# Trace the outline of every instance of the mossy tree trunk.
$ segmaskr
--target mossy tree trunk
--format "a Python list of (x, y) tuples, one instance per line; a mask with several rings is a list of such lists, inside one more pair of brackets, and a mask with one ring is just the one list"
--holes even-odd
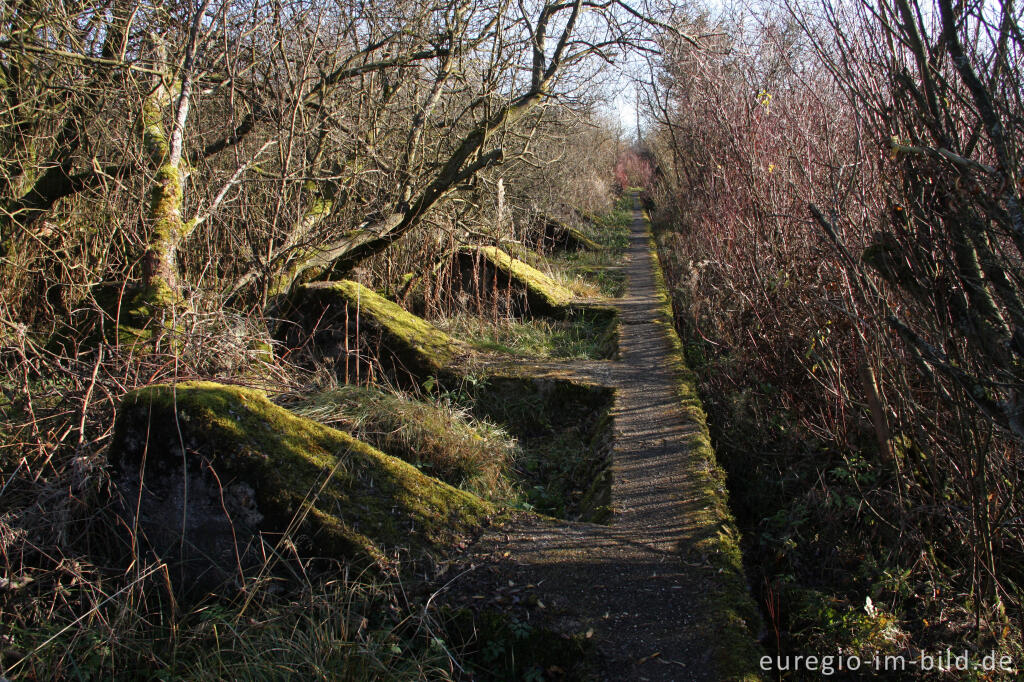
[[(301, 201), (305, 207), (280, 241), (258, 262), (233, 282), (228, 292), (229, 302), (246, 295), (264, 299), (267, 311), (273, 311), (294, 286), (315, 279), (316, 270), (307, 265), (322, 250), (317, 248), (318, 234), (326, 231), (328, 218), (339, 213), (353, 198), (359, 178), (365, 171), (375, 172), (375, 146), (384, 121), (375, 121), (359, 132), (361, 143), (343, 158), (331, 158), (319, 151), (308, 163), (307, 178), (301, 185)], [(421, 62), (439, 59), (441, 65), (430, 95), (417, 113), (406, 139), (404, 157), (394, 166), (403, 197), (411, 193), (410, 179), (415, 174), (407, 171), (419, 162), (419, 145), (430, 113), (440, 100), (443, 86), (451, 76), (452, 50), (450, 46), (435, 45), (427, 49), (419, 49), (360, 64), (343, 66), (324, 76), (320, 82), (295, 101), (295, 105), (309, 110), (324, 111), (323, 101), (329, 97), (333, 89), (350, 80), (377, 73), (393, 73)], [(402, 86), (393, 87), (384, 99), (388, 101), (402, 91)], [(368, 56), (381, 45), (366, 47), (362, 54)], [(354, 61), (353, 57), (345, 60), (347, 65)]]
[[(135, 298), (132, 310), (137, 317), (149, 317), (162, 327), (183, 301), (178, 274), (178, 251), (192, 227), (183, 220), (184, 177), (183, 158), (184, 132), (191, 105), (191, 94), (194, 77), (193, 70), (201, 20), (209, 4), (207, 0), (197, 8), (192, 22), (179, 82), (169, 75), (158, 76), (150, 93), (143, 102), (141, 121), (144, 152), (155, 172), (150, 192), (148, 217), (149, 236), (142, 269), (142, 287)], [(174, 103), (169, 133), (164, 121), (164, 113)], [(157, 51), (162, 55), (166, 53), (166, 44), (160, 44)], [(170, 62), (165, 58), (158, 60), (165, 65)]]
[(153, 305), (153, 313), (180, 300), (177, 270), (177, 250), (185, 232), (182, 216), (183, 189), (180, 153), (177, 159), (172, 159), (169, 140), (163, 120), (164, 112), (172, 98), (171, 89), (162, 78), (144, 102), (142, 114), (143, 143), (147, 157), (156, 171), (151, 189), (148, 216), (149, 238), (143, 262), (143, 287), (141, 303)]
[[(303, 188), (309, 197), (306, 208), (274, 255), (268, 259), (267, 275), (263, 282), (267, 311), (274, 311), (295, 285), (309, 282), (331, 269), (335, 259), (323, 256), (323, 249), (310, 244), (316, 231), (337, 208), (347, 203), (350, 195), (343, 186), (354, 183), (366, 165), (361, 153), (354, 152), (341, 162), (334, 161), (326, 175), (333, 177), (346, 176), (348, 181), (305, 181)], [(438, 71), (428, 95), (415, 114), (405, 141), (403, 153), (395, 169), (401, 203), (407, 204), (413, 199), (413, 186), (421, 176), (421, 145), (430, 115), (438, 105), (445, 85), (453, 74), (454, 51), (448, 47), (437, 47), (429, 51), (421, 51), (403, 59), (402, 63), (435, 57), (440, 59)], [(386, 233), (394, 228), (401, 216), (392, 214), (362, 227)], [(261, 273), (254, 269), (239, 278), (230, 292), (234, 296), (250, 285)], [(329, 81), (336, 81), (366, 72), (368, 68), (342, 70), (330, 77)], [(377, 130), (372, 128), (364, 133), (367, 146), (372, 147), (376, 139)], [(324, 166), (324, 159), (318, 159), (314, 166)], [(346, 237), (356, 235), (360, 230), (346, 232)]]
[[(267, 281), (266, 294), (269, 308), (274, 308), (288, 289), (293, 280), (290, 274), (292, 270), (292, 263), (303, 261), (301, 245), (322, 225), (335, 209), (336, 205), (345, 203), (347, 196), (335, 182), (316, 183), (308, 180), (303, 187), (311, 195), (306, 208), (288, 235), (272, 261), (271, 270), (277, 273)], [(256, 275), (254, 271), (246, 275), (234, 288), (235, 294), (249, 284)], [(290, 258), (298, 252), (298, 258)], [(274, 261), (279, 262), (274, 268)]]

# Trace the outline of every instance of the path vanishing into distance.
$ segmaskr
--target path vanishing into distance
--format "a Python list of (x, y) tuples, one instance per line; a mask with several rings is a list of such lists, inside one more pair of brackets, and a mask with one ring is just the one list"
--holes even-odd
[(693, 442), (704, 426), (681, 403), (678, 381), (679, 345), (664, 311), (665, 300), (652, 247), (649, 225), (635, 196), (627, 264), (627, 292), (615, 302), (620, 318), (619, 359), (608, 361), (552, 361), (529, 368), (530, 376), (558, 378), (615, 389), (610, 526), (579, 522), (523, 520), (490, 531), (472, 548), (461, 578), (471, 591), (520, 590), (544, 608), (529, 614), (561, 632), (589, 633), (594, 645), (598, 679), (697, 680), (745, 679), (755, 647), (751, 636), (729, 599), (749, 601), (741, 574), (728, 576), (708, 553), (707, 538), (723, 531), (721, 520), (708, 516), (711, 505), (701, 473), (705, 464), (694, 458)]

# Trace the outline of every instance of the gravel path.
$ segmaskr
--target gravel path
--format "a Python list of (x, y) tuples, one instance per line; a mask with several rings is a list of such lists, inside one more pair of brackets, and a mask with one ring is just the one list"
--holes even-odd
[(615, 302), (620, 312), (620, 359), (616, 361), (576, 361), (540, 363), (527, 368), (530, 376), (550, 376), (615, 387), (613, 413), (615, 428), (611, 494), (613, 513), (610, 526), (543, 520), (530, 516), (489, 532), (470, 550), (472, 591), (481, 592), (481, 583), (526, 587), (545, 607), (537, 616), (561, 631), (593, 632), (599, 680), (720, 680), (713, 667), (713, 629), (702, 626), (701, 597), (715, 576), (692, 546), (700, 539), (700, 528), (690, 520), (703, 505), (700, 489), (688, 474), (688, 439), (697, 427), (681, 409), (671, 368), (673, 348), (665, 325), (657, 323), (662, 303), (656, 287), (647, 224), (638, 208), (634, 210), (627, 264), (628, 287), (625, 296)]

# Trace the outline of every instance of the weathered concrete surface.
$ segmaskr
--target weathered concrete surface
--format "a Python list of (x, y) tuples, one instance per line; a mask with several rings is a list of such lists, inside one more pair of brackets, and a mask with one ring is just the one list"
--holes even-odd
[(508, 314), (519, 317), (547, 316), (560, 319), (565, 317), (574, 298), (573, 292), (525, 262), (513, 257), (497, 247), (488, 246), (461, 251), (456, 255), (453, 265), (462, 291), (486, 299), (495, 297), (506, 304)]
[(298, 287), (290, 303), (295, 323), (286, 328), (286, 343), (291, 348), (306, 347), (321, 359), (333, 362), (339, 375), (354, 377), (358, 367), (362, 377), (366, 377), (369, 370), (382, 371), (392, 380), (417, 386), (429, 377), (444, 379), (449, 377), (451, 366), (471, 353), (471, 349), (464, 343), (445, 334), (430, 323), (355, 281), (342, 280), (309, 284)]
[[(632, 226), (627, 295), (620, 301), (620, 362), (546, 362), (517, 367), (496, 360), (489, 368), (493, 372), (567, 379), (616, 387), (614, 441), (611, 497), (613, 516), (610, 526), (540, 520), (528, 516), (484, 536), (466, 560), (470, 569), (464, 578), (470, 592), (487, 594), (487, 583), (494, 583), (494, 592), (514, 584), (529, 592), (526, 603), (543, 604), (522, 615), (563, 631), (591, 633), (599, 664), (598, 679), (695, 680), (757, 680), (755, 636), (757, 613), (748, 595), (740, 561), (737, 535), (725, 502), (724, 481), (711, 453), (702, 414), (668, 313), (666, 293), (653, 256), (648, 222), (637, 208)], [(457, 580), (453, 587), (453, 600), (459, 601)]]
[(426, 475), (408, 463), (385, 454), (349, 435), (296, 415), (270, 402), (261, 391), (207, 381), (147, 386), (128, 393), (119, 406), (110, 454), (129, 527), (138, 527), (148, 548), (171, 565), (172, 578), (183, 594), (218, 589), (226, 583), (243, 584), (277, 555), (330, 558), (388, 569), (396, 553), (413, 559), (444, 550), (478, 528), (494, 510), (491, 504)]

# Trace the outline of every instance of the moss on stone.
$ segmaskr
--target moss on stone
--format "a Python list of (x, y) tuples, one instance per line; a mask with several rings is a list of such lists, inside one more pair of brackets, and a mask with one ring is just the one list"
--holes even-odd
[(690, 421), (696, 428), (689, 439), (690, 465), (689, 472), (702, 491), (703, 509), (690, 512), (690, 518), (703, 532), (703, 538), (696, 543), (696, 549), (715, 570), (704, 598), (706, 607), (702, 610), (704, 626), (715, 635), (709, 639), (717, 644), (713, 653), (718, 679), (741, 681), (761, 679), (758, 661), (762, 652), (756, 643), (756, 634), (760, 629), (761, 617), (750, 595), (743, 565), (739, 532), (729, 506), (725, 472), (718, 463), (711, 443), (704, 410), (697, 390), (697, 377), (685, 362), (684, 347), (674, 327), (671, 299), (658, 258), (657, 247), (650, 230), (650, 219), (645, 210), (644, 216), (649, 238), (656, 289), (661, 302), (658, 324), (662, 327), (674, 350), (672, 368), (675, 374), (678, 397)]
[(297, 546), (302, 555), (349, 559), (364, 564), (368, 559), (382, 565), (396, 551), (417, 556), (442, 550), (483, 524), (494, 507), (481, 499), (429, 477), (407, 463), (384, 454), (349, 435), (295, 415), (271, 403), (261, 391), (207, 382), (187, 382), (174, 385), (155, 385), (127, 393), (118, 410), (112, 456), (120, 470), (137, 470), (144, 459), (146, 480), (155, 479), (160, 470), (180, 470), (184, 460), (191, 471), (202, 472), (208, 466), (215, 470), (219, 487), (242, 483), (252, 490), (261, 521), (259, 531), (275, 539), (288, 530), (290, 536), (284, 540)]
[(546, 300), (552, 308), (562, 308), (568, 305), (573, 297), (572, 292), (559, 284), (550, 277), (522, 261), (514, 258), (496, 247), (483, 247), (480, 251), (492, 265), (513, 276), (515, 280), (522, 283), (527, 289)]
[(467, 249), (461, 252), (460, 259), (463, 270), (474, 267), (474, 261), (478, 256), (492, 268), (500, 273), (502, 281), (498, 283), (499, 289), (510, 284), (521, 290), (529, 313), (533, 315), (542, 315), (563, 318), (568, 314), (569, 307), (574, 297), (572, 291), (558, 283), (547, 275), (523, 261), (513, 257), (497, 247), (489, 246), (476, 249)]
[(566, 231), (571, 239), (570, 243), (579, 244), (575, 248), (579, 249), (594, 250), (600, 250), (602, 247), (596, 242), (583, 233), (581, 230), (570, 226), (566, 226)]
[(540, 244), (550, 249), (571, 251), (588, 250), (601, 250), (601, 246), (578, 229), (569, 225), (561, 220), (547, 216), (541, 220), (534, 238), (530, 243), (535, 245)]
[(471, 352), (469, 346), (449, 336), (426, 321), (357, 282), (343, 280), (308, 284), (298, 287), (293, 298), (293, 306), (311, 326), (316, 324), (327, 334), (329, 326), (352, 336), (355, 329), (344, 330), (347, 308), (349, 327), (354, 327), (357, 315), (361, 323), (360, 334), (378, 333), (381, 342), (376, 350), (380, 361), (389, 365), (398, 374), (406, 374), (421, 382), (428, 377), (447, 375), (455, 362)]

